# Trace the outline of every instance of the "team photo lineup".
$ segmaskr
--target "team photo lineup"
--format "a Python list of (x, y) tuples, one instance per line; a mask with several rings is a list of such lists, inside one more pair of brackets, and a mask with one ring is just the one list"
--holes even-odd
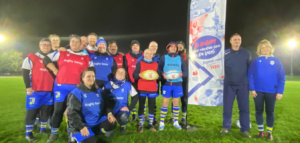
[[(158, 43), (150, 40), (147, 50), (142, 51), (139, 41), (131, 40), (129, 53), (118, 52), (118, 46), (117, 41), (106, 41), (95, 33), (91, 33), (86, 36), (70, 35), (69, 45), (61, 48), (59, 36), (54, 34), (40, 40), (38, 44), (39, 48), (36, 53), (30, 53), (24, 60), (22, 66), (23, 79), (26, 89), (26, 111), (25, 124), (26, 132), (25, 139), (31, 142), (38, 140), (34, 137), (33, 130), (34, 126), (40, 125), (40, 134), (48, 134), (47, 128), (52, 129), (47, 142), (55, 142), (65, 130), (59, 130), (61, 123), (67, 125), (68, 142), (95, 143), (98, 135), (110, 137), (118, 125), (121, 134), (126, 135), (126, 124), (137, 124), (137, 133), (142, 133), (144, 129), (154, 132), (158, 132), (165, 129), (165, 124), (172, 123), (175, 130), (187, 129), (187, 88), (188, 75), (186, 45), (183, 41), (171, 42), (159, 48), (166, 48), (167, 54), (162, 56), (157, 53)], [(257, 50), (258, 58), (252, 59), (249, 51), (241, 47), (242, 37), (236, 33), (230, 37), (231, 48), (226, 50), (224, 54), (225, 66), (223, 101), (223, 123), (220, 133), (224, 135), (231, 131), (232, 119), (232, 110), (235, 98), (237, 98), (240, 117), (238, 123), (242, 135), (247, 138), (252, 138), (248, 131), (251, 127), (249, 105), (249, 91), (255, 102), (255, 114), (258, 131), (257, 138), (265, 137), (269, 140), (273, 140), (274, 110), (276, 100), (280, 100), (284, 91), (285, 81), (285, 73), (281, 61), (273, 56), (274, 49), (268, 40), (262, 40), (258, 43)], [(171, 104), (171, 120), (165, 121), (168, 110), (169, 101)], [(162, 96), (162, 106), (158, 108), (156, 98)], [(267, 125), (264, 127), (264, 110), (266, 114)], [(144, 125), (145, 121), (149, 124)]]

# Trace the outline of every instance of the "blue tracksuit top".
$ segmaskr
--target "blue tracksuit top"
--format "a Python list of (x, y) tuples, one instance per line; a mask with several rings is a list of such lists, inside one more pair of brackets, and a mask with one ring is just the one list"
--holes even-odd
[(225, 75), (224, 84), (233, 85), (237, 85), (248, 84), (248, 80), (247, 76), (248, 68), (250, 64), (251, 58), (251, 53), (247, 50), (241, 47), (240, 47), (238, 51), (233, 51), (235, 50), (229, 49), (225, 50)]
[(248, 71), (248, 75), (249, 87), (250, 91), (256, 91), (270, 93), (276, 93), (283, 94), (284, 90), (285, 82), (285, 72), (283, 66), (281, 62), (278, 58), (272, 57), (268, 57), (267, 59), (264, 55), (260, 57), (253, 60)]
[[(154, 62), (159, 63), (160, 57), (160, 55), (159, 54), (155, 54), (153, 57)], [(144, 55), (143, 55), (139, 57), (137, 61), (137, 63), (143, 59), (144, 57)]]

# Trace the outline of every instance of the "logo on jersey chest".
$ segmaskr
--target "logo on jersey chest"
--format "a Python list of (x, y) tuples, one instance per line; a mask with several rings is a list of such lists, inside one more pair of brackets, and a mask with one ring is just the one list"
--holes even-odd
[(87, 98), (87, 95), (85, 94), (83, 94), (84, 98)]
[(43, 64), (43, 60), (39, 60), (41, 64), (42, 62)]
[(122, 88), (121, 92), (124, 92), (124, 88)]
[(274, 61), (270, 61), (270, 64), (273, 65), (276, 63)]
[(67, 54), (67, 56), (70, 56), (70, 54)]

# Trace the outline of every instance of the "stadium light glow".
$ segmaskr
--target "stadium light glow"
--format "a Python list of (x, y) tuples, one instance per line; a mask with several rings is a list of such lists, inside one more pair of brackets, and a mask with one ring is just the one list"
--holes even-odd
[(292, 40), (288, 41), (287, 46), (288, 44), (288, 47), (292, 49), (292, 48), (296, 47), (297, 43), (293, 38)]
[(196, 54), (193, 52), (191, 52), (190, 57), (192, 60), (196, 57)]
[(0, 35), (0, 43), (4, 42), (6, 38), (2, 35)]

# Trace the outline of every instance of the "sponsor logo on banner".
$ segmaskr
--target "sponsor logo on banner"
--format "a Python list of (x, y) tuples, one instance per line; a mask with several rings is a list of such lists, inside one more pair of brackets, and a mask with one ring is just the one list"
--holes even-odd
[(194, 70), (192, 74), (194, 75), (192, 77), (193, 81), (198, 81), (198, 71), (196, 70), (195, 71)]

